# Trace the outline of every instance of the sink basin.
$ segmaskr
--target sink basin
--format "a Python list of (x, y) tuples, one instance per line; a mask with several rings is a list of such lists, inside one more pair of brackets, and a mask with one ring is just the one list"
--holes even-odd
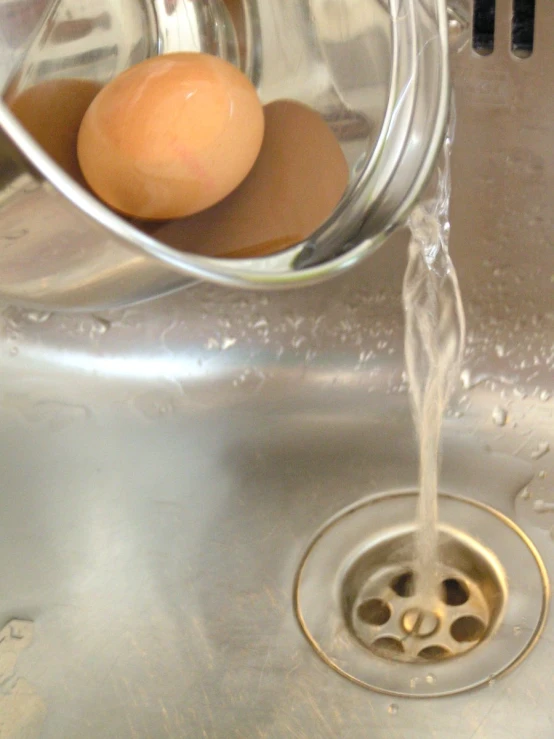
[[(534, 649), (518, 667), (481, 689), (438, 699), (411, 700), (370, 692), (339, 675), (317, 656), (299, 628), (293, 608), (294, 576), (316, 531), (334, 514), (370, 494), (415, 488), (418, 463), (403, 366), (401, 287), (407, 240), (398, 232), (380, 252), (351, 272), (321, 286), (265, 295), (199, 284), (173, 296), (123, 311), (83, 316), (30, 312), (5, 304), (2, 309), (1, 373), (0, 612), (0, 646), (0, 738), (295, 737), (507, 739), (514, 736), (552, 737), (554, 628), (551, 617)], [(553, 18), (547, 3), (538, 3), (534, 54), (524, 61), (510, 55), (507, 3), (499, 3), (495, 52), (484, 59), (473, 53), (468, 39), (453, 58), (458, 117), (453, 167), (452, 252), (458, 269), (468, 320), (468, 346), (459, 391), (445, 419), (441, 491), (474, 498), (512, 518), (534, 543), (552, 577), (554, 570), (554, 265), (552, 205), (554, 194)]]

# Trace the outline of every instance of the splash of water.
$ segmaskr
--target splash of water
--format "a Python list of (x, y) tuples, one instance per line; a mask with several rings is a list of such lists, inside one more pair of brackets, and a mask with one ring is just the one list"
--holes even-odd
[(459, 377), (465, 341), (465, 320), (457, 276), (448, 251), (450, 230), (449, 207), (451, 188), (450, 157), (454, 134), (454, 116), (453, 112), (434, 180), (429, 189), (429, 195), (412, 212), (408, 224), (411, 230), (407, 270), (404, 277), (403, 296), (405, 315), (405, 353), (414, 421), (418, 435), (420, 457), (418, 514), (416, 544), (416, 570), (419, 591), (423, 598), (432, 598), (437, 591), (439, 448), (443, 413)]

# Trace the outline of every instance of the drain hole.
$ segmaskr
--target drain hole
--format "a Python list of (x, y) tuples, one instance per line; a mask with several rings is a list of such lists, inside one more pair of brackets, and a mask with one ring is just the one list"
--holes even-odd
[(469, 591), (466, 585), (458, 579), (452, 578), (448, 578), (442, 582), (442, 599), (445, 604), (452, 606), (457, 606), (465, 604), (469, 598)]
[(397, 595), (401, 597), (409, 597), (413, 595), (415, 590), (414, 583), (414, 577), (412, 572), (409, 571), (394, 578), (390, 584), (390, 586)]
[(404, 653), (404, 648), (400, 640), (393, 637), (381, 637), (373, 642), (371, 646), (373, 650), (383, 657), (390, 657), (391, 653), (396, 655)]
[(383, 600), (375, 598), (365, 601), (358, 607), (357, 614), (359, 619), (365, 623), (376, 626), (384, 625), (389, 619), (391, 615), (391, 609)]
[(514, 0), (513, 5), (512, 32), (512, 51), (514, 55), (520, 58), (528, 58), (533, 53), (534, 37), (535, 13), (535, 0)]
[(445, 659), (451, 656), (451, 652), (447, 648), (437, 645), (431, 645), (424, 648), (418, 653), (418, 657), (427, 660), (431, 660), (435, 661), (438, 660)]
[(494, 49), (495, 17), (496, 5), (496, 0), (474, 0), (473, 37), (473, 49), (479, 54), (484, 55), (488, 55), (492, 53)]
[(473, 616), (463, 616), (458, 619), (451, 625), (450, 632), (453, 638), (458, 642), (473, 642), (481, 639), (485, 631), (485, 626), (481, 620)]

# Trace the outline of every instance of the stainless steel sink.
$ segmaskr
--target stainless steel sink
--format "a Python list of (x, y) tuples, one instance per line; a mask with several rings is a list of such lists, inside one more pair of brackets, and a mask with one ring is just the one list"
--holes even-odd
[[(361, 267), (320, 287), (263, 295), (203, 285), (137, 308), (94, 316), (67, 316), (3, 307), (1, 353), (0, 627), (12, 623), (0, 633), (0, 737), (63, 739), (195, 737), (295, 737), (507, 739), (511, 737), (553, 737), (554, 624), (551, 617), (537, 645), (520, 666), (483, 688), (447, 698), (411, 700), (373, 693), (345, 679), (320, 660), (302, 634), (293, 611), (294, 574), (313, 535), (335, 513), (372, 493), (414, 488), (417, 478), (416, 450), (403, 371), (401, 289), (407, 238), (400, 233)], [(458, 113), (454, 168), (452, 241), (467, 310), (469, 342), (460, 390), (445, 422), (442, 491), (475, 498), (506, 514), (524, 529), (554, 574), (554, 263), (552, 205), (554, 194), (554, 19), (548, 2), (538, 2), (534, 54), (519, 60), (509, 52), (509, 0), (498, 1), (495, 53), (480, 58), (462, 35), (453, 61)]]

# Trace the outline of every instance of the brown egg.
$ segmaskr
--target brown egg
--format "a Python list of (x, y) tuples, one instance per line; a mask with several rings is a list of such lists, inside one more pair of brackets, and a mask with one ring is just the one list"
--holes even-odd
[(260, 154), (250, 174), (237, 189), (217, 205), (194, 216), (146, 229), (162, 241), (180, 250), (218, 257), (246, 257), (261, 256), (284, 249), (309, 237), (332, 213), (345, 191), (349, 177), (348, 165), (337, 140), (323, 118), (315, 111), (300, 103), (285, 100), (273, 102), (264, 107), (265, 133)]
[(264, 123), (263, 112), (254, 87), (242, 73), (230, 64), (213, 56), (196, 53), (174, 53), (151, 58), (127, 70), (110, 82), (96, 98), (84, 117), (78, 139), (78, 157), (85, 178), (96, 194), (109, 205), (125, 214), (142, 219), (166, 219), (190, 215), (213, 205), (225, 197), (242, 182), (254, 164), (262, 143)]
[(27, 130), (56, 162), (69, 174), (80, 182), (84, 182), (77, 160), (77, 138), (82, 119), (88, 107), (101, 88), (98, 83), (82, 79), (60, 79), (43, 82), (26, 90), (9, 102), (11, 110)]

